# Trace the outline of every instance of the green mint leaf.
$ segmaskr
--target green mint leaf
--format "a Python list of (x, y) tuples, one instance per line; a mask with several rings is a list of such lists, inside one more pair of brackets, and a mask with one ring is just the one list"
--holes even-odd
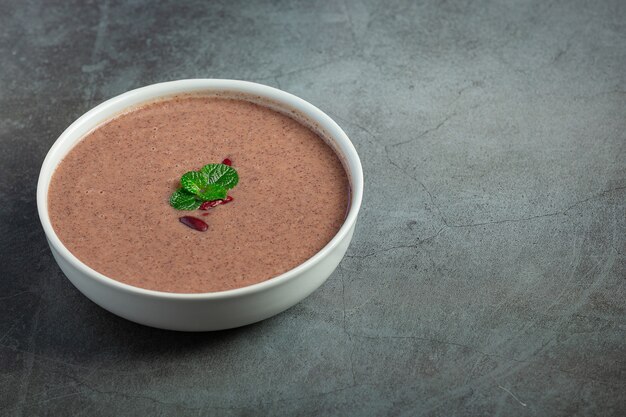
[(201, 193), (206, 187), (209, 183), (207, 176), (200, 172), (192, 171), (184, 174), (181, 178), (181, 184), (184, 189), (189, 192), (197, 195)]
[(208, 184), (200, 193), (196, 194), (196, 197), (203, 201), (209, 201), (218, 200), (226, 198), (227, 192), (226, 188), (218, 184)]
[(201, 201), (197, 200), (194, 194), (191, 193), (184, 189), (177, 189), (171, 196), (169, 201), (171, 206), (178, 210), (193, 210), (198, 209), (201, 204)]
[(228, 190), (237, 185), (239, 178), (235, 169), (228, 165), (224, 164), (207, 164), (199, 171), (191, 171), (184, 174), (181, 178), (180, 182), (182, 187), (174, 192), (170, 198), (170, 205), (179, 210), (194, 210), (199, 208), (203, 201), (224, 200), (227, 196)]
[(201, 170), (202, 173), (206, 175), (209, 184), (216, 184), (221, 186), (225, 188), (226, 190), (231, 189), (238, 183), (239, 178), (236, 170), (230, 166), (223, 164), (209, 164), (204, 166)]

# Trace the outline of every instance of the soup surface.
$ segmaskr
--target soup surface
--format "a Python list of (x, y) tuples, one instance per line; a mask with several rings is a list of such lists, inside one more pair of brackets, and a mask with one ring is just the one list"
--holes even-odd
[[(243, 287), (266, 280), (294, 268), (314, 255), (331, 240), (343, 223), (348, 205), (349, 183), (345, 170), (335, 152), (312, 130), (286, 115), (244, 100), (201, 96), (179, 96), (148, 104), (123, 114), (101, 125), (84, 137), (67, 155), (54, 173), (49, 190), (49, 214), (55, 231), (65, 246), (82, 262), (108, 277), (137, 287), (168, 292), (185, 293), (213, 292)], [(170, 206), (168, 198), (179, 185), (181, 175), (210, 163), (218, 163), (229, 158), (239, 175), (239, 184), (228, 192), (234, 201), (203, 211), (179, 211)], [(187, 215), (197, 217), (208, 224), (207, 232), (199, 232), (182, 224), (178, 218)]]

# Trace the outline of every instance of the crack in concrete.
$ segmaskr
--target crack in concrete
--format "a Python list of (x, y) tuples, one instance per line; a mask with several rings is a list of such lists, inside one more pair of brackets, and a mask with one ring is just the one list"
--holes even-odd
[[(105, 1), (100, 6), (100, 18), (97, 26), (96, 35), (90, 61), (91, 65), (94, 66), (98, 65), (97, 60), (99, 56), (106, 38), (106, 33), (109, 22), (109, 2)], [(96, 80), (98, 71), (89, 72), (87, 87), (85, 90), (84, 99), (88, 106), (90, 108), (96, 92)]]
[[(21, 349), (11, 346), (0, 344), (0, 349), (4, 349), (30, 356), (39, 361), (49, 362), (53, 364), (63, 366), (72, 369), (80, 369), (88, 371), (94, 371), (93, 367), (76, 364), (52, 358), (43, 355), (39, 355), (27, 350)], [(167, 368), (165, 367), (156, 368), (142, 371), (131, 370), (125, 371), (116, 371), (108, 369), (99, 369), (98, 371), (106, 374), (125, 375), (147, 374), (160, 372)]]
[[(32, 294), (36, 294), (29, 290), (25, 290), (8, 296), (2, 297), (0, 297), (0, 301), (2, 301), (14, 298), (24, 294), (30, 293)], [(49, 248), (45, 248), (46, 252), (48, 249)]]
[[(426, 130), (421, 133), (417, 136), (407, 140), (399, 142), (393, 144), (385, 145), (385, 148), (395, 147), (407, 144), (412, 142), (418, 139), (423, 137), (428, 134), (438, 130), (442, 127), (453, 117), (457, 115), (456, 111), (449, 114), (434, 127)], [(462, 89), (461, 92), (466, 89)]]
[[(80, 395), (80, 392), (72, 392), (74, 393), (64, 394), (36, 401), (34, 401), (24, 404), (23, 405), (24, 408), (31, 407), (31, 406), (43, 404), (48, 402), (65, 398), (73, 396)], [(9, 410), (13, 408), (11, 408), (6, 408), (2, 410)]]
[(448, 224), (445, 218), (436, 204), (434, 204), (433, 196), (423, 184), (419, 180), (415, 179), (425, 190), (430, 197), (433, 205), (438, 211), (444, 226), (437, 232), (433, 235), (421, 240), (416, 243), (399, 245), (380, 249), (370, 253), (361, 255), (357, 254), (346, 254), (345, 257), (350, 258), (364, 259), (386, 252), (399, 249), (416, 249), (421, 245), (439, 236), (446, 228), (450, 229), (455, 228), (468, 228), (489, 225), (494, 225), (506, 223), (515, 223), (528, 221), (536, 219), (556, 216), (561, 215), (567, 215), (567, 212), (580, 205), (593, 200), (598, 199), (606, 195), (616, 191), (626, 190), (626, 186), (620, 186), (605, 190), (585, 199), (577, 201), (566, 208), (555, 212), (515, 219), (506, 219), (494, 221), (466, 224)]
[(349, 363), (353, 386), (356, 382), (356, 380), (354, 371), (353, 356), (352, 338), (350, 333), (347, 328), (346, 302), (345, 301), (345, 279), (343, 269), (339, 264), (338, 269), (340, 272), (342, 288), (342, 300), (343, 322), (343, 327), (344, 333), (348, 336), (348, 340), (350, 344)]
[[(20, 381), (17, 404), (18, 404), (18, 415), (23, 415), (24, 408), (23, 404), (24, 404), (29, 391), (35, 360), (34, 356), (26, 357), (24, 369), (25, 368), (24, 373)], [(33, 321), (28, 338), (28, 346), (29, 350), (35, 350), (37, 339), (37, 335), (40, 319), (42, 309), (43, 301), (40, 299), (35, 313), (33, 317)]]
[(273, 77), (272, 77), (276, 85), (279, 89), (283, 89), (282, 88), (281, 84), (277, 76)]
[(118, 391), (113, 391), (101, 390), (87, 384), (80, 380), (81, 385), (94, 392), (104, 395), (112, 395), (121, 396), (130, 399), (136, 399), (145, 400), (161, 405), (172, 407), (178, 407), (189, 410), (200, 410), (205, 407), (192, 407), (176, 402), (169, 402), (160, 400), (156, 398), (145, 395), (135, 394), (130, 394)]
[(398, 336), (394, 335), (386, 336), (372, 336), (352, 334), (352, 337), (358, 339), (379, 340), (383, 339), (394, 340), (413, 340), (458, 347), (475, 352), (487, 358), (495, 358), (522, 364), (528, 364), (539, 365), (551, 370), (568, 374), (582, 380), (593, 382), (613, 387), (621, 387), (609, 382), (575, 374), (571, 371), (547, 365), (538, 361), (522, 360), (509, 357), (493, 353), (488, 353), (472, 346), (450, 341), (414, 336)]
[(0, 344), (5, 340), (16, 326), (17, 323), (13, 323), (10, 327), (5, 333), (1, 338), (0, 336)]
[[(327, 111), (327, 113), (333, 117), (333, 119), (337, 119), (347, 124), (348, 124), (352, 125), (365, 132), (369, 136), (374, 139), (378, 137), (370, 131), (370, 130), (356, 122), (350, 121), (339, 115), (335, 113)], [(380, 144), (375, 141), (370, 140), (372, 139), (366, 138), (367, 142), (374, 146), (380, 146)]]
[(565, 209), (549, 213), (521, 218), (515, 219), (506, 219), (494, 221), (477, 223), (454, 225), (448, 225), (448, 227), (455, 228), (463, 228), (506, 223), (512, 223), (528, 221), (540, 218), (551, 217), (559, 215), (565, 215), (571, 210), (577, 206), (602, 197), (613, 192), (626, 189), (626, 186), (619, 186), (599, 192), (592, 196), (582, 200), (576, 201)]
[(349, 30), (350, 30), (351, 38), (354, 45), (355, 49), (359, 50), (361, 49), (355, 32), (354, 27), (351, 16), (348, 9), (348, 6), (345, 0), (342, 1), (343, 12), (347, 22)]
[(346, 327), (346, 315), (345, 294), (345, 284), (343, 270), (340, 265), (338, 265), (338, 269), (340, 273), (341, 278), (342, 290), (342, 299), (343, 321), (343, 328), (345, 333), (349, 336), (349, 334)]
[[(579, 375), (569, 370), (553, 367), (537, 361), (528, 360), (544, 350), (555, 338), (551, 337), (540, 346), (529, 351), (523, 360), (505, 357), (501, 355), (491, 354), (475, 349), (477, 353), (493, 357), (496, 357), (515, 362), (518, 364), (513, 366), (505, 364), (500, 364), (493, 370), (475, 380), (472, 381), (472, 387), (479, 387), (483, 386), (496, 378), (503, 378), (520, 371), (529, 364), (538, 365), (544, 368), (570, 375), (575, 378), (585, 381), (592, 382), (608, 386), (614, 388), (622, 388), (622, 385), (613, 383), (606, 381)], [(595, 288), (602, 284), (617, 257), (611, 254), (606, 261), (608, 262), (605, 266), (599, 281), (597, 279), (591, 286), (585, 290), (585, 294), (566, 311), (561, 314), (561, 317), (569, 317), (576, 312), (589, 296)], [(433, 403), (425, 412), (426, 413), (442, 406), (447, 401), (452, 398), (457, 398), (467, 392), (469, 384), (465, 384), (457, 388), (436, 399)], [(537, 323), (536, 319), (530, 326), (524, 326), (524, 330)], [(626, 189), (626, 187), (615, 187), (618, 189)], [(604, 191), (609, 192), (614, 189)], [(557, 333), (553, 332), (553, 336)], [(615, 239), (616, 233), (613, 238)]]
[[(323, 397), (329, 395), (340, 392), (360, 386), (354, 383), (350, 385), (325, 392), (315, 394), (306, 396), (291, 398), (281, 398), (273, 400), (251, 404), (244, 406), (213, 406), (209, 404), (194, 407), (178, 402), (170, 402), (161, 400), (147, 395), (135, 394), (131, 394), (123, 392), (96, 388), (90, 384), (74, 376), (65, 374), (65, 376), (72, 380), (76, 383), (75, 387), (83, 387), (92, 392), (103, 395), (119, 396), (133, 400), (144, 400), (152, 402), (156, 404), (168, 407), (178, 407), (186, 410), (195, 411), (199, 411), (208, 409), (215, 410), (248, 410), (277, 403), (285, 403)], [(74, 394), (80, 395), (79, 392)]]
[(626, 95), (626, 90), (612, 90), (608, 91), (604, 91), (589, 95), (583, 95), (573, 96), (572, 99), (575, 100), (591, 100), (601, 96), (612, 95), (616, 94), (617, 95)]
[[(434, 128), (429, 130), (410, 140), (391, 145), (385, 145), (384, 148), (386, 157), (390, 164), (394, 166), (408, 177), (418, 183), (428, 195), (432, 206), (436, 209), (441, 220), (446, 227), (453, 228), (464, 228), (505, 223), (513, 223), (527, 221), (535, 219), (560, 215), (564, 215), (570, 210), (578, 205), (600, 197), (611, 192), (626, 189), (626, 185), (607, 190), (604, 190), (586, 199), (575, 202), (563, 210), (539, 215), (535, 215), (516, 219), (507, 219), (485, 222), (466, 224), (449, 224), (441, 209), (436, 203), (433, 195), (421, 180), (416, 176), (411, 174), (392, 159), (389, 153), (389, 148), (410, 142), (431, 132), (436, 130), (443, 126), (455, 113), (453, 113), (441, 122)], [(615, 91), (612, 93), (621, 93), (621, 91)]]
[(261, 81), (270, 79), (278, 82), (280, 78), (286, 77), (287, 76), (322, 68), (345, 60), (351, 56), (349, 55), (341, 55), (334, 59), (315, 65), (307, 66), (284, 72), (279, 72), (276, 74), (265, 76), (266, 77), (257, 78), (257, 81)]
[(515, 395), (508, 389), (498, 384), (498, 387), (506, 392), (515, 399), (518, 403), (524, 407), (528, 406), (527, 405), (527, 404), (523, 402)]
[(522, 222), (531, 220), (539, 218), (550, 217), (562, 214), (561, 212), (556, 212), (554, 213), (550, 213), (546, 214), (527, 217), (516, 219), (506, 219), (494, 221), (477, 223), (465, 224), (456, 224), (448, 225), (448, 227), (453, 228), (467, 228), (488, 225), (507, 223), (511, 223)]
[(445, 230), (445, 227), (442, 227), (434, 234), (425, 238), (414, 244), (406, 245), (400, 245), (387, 248), (380, 249), (368, 254), (363, 255), (351, 254), (346, 254), (345, 257), (350, 258), (355, 258), (362, 259), (370, 257), (381, 253), (403, 248), (410, 249), (416, 249), (423, 244), (432, 240), (435, 238)]
[(550, 65), (554, 64), (561, 59), (564, 55), (568, 53), (571, 48), (573, 44), (573, 40), (578, 34), (579, 33), (575, 32), (567, 38), (565, 45), (565, 47), (560, 49), (559, 50), (552, 59), (548, 65)]

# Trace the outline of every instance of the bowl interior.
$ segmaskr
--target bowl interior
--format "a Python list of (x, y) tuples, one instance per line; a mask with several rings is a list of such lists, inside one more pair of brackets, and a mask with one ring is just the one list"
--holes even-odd
[[(49, 242), (59, 254), (74, 266), (90, 277), (131, 292), (137, 292), (146, 295), (171, 298), (175, 297), (204, 298), (237, 296), (250, 292), (262, 290), (294, 276), (318, 262), (346, 235), (354, 224), (361, 204), (363, 189), (363, 177), (361, 164), (356, 150), (342, 129), (328, 116), (316, 107), (301, 99), (283, 91), (264, 85), (243, 81), (231, 80), (195, 79), (168, 82), (156, 84), (130, 91), (106, 101), (83, 115), (65, 130), (50, 149), (41, 168), (37, 190), (37, 201), (39, 217)], [(97, 126), (121, 113), (148, 102), (166, 98), (177, 94), (213, 94), (253, 101), (287, 114), (316, 131), (335, 151), (342, 161), (350, 182), (350, 205), (344, 224), (330, 242), (319, 252), (299, 266), (278, 276), (263, 282), (240, 288), (218, 292), (193, 294), (169, 293), (145, 289), (125, 284), (107, 277), (84, 264), (65, 247), (56, 234), (51, 224), (48, 211), (48, 188), (54, 171), (63, 158), (83, 137)]]

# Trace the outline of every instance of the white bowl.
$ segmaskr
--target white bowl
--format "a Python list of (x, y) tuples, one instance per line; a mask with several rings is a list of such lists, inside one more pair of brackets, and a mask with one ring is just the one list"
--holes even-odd
[[(51, 148), (43, 163), (38, 181), (37, 194), (38, 213), (53, 255), (60, 268), (76, 288), (95, 303), (115, 314), (138, 323), (159, 328), (186, 331), (202, 331), (226, 329), (250, 324), (273, 316), (296, 304), (317, 289), (331, 274), (344, 256), (352, 237), (363, 195), (363, 176), (361, 163), (355, 148), (341, 128), (327, 115), (311, 104), (293, 95), (268, 86), (244, 81), (211, 79), (189, 79), (155, 84), (127, 92), (102, 103), (82, 116), (64, 131)], [(351, 183), (350, 207), (345, 222), (331, 241), (320, 251), (311, 258), (290, 271), (260, 283), (228, 291), (194, 294), (170, 293), (139, 288), (111, 279), (86, 265), (78, 259), (64, 246), (51, 225), (48, 210), (48, 190), (53, 172), (62, 159), (85, 134), (104, 121), (125, 110), (153, 100), (177, 94), (198, 92), (221, 93), (232, 95), (242, 94), (249, 98), (260, 101), (280, 111), (299, 114), (322, 134), (344, 162)]]

